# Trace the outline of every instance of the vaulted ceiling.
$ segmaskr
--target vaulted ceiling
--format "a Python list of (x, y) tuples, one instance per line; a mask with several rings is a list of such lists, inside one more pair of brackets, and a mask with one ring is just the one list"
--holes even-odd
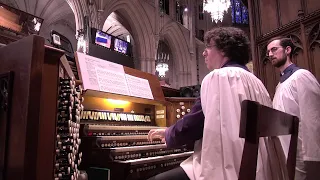
[(0, 0), (1, 2), (10, 6), (21, 10), (44, 19), (44, 21), (39, 34), (49, 39), (50, 39), (49, 33), (53, 29), (59, 32), (67, 37), (72, 43), (75, 50), (76, 41), (75, 36), (76, 29), (74, 13), (72, 11), (66, 0)]
[(42, 18), (45, 19), (44, 23), (45, 25), (49, 25), (58, 21), (62, 19), (67, 20), (70, 25), (75, 25), (74, 15), (70, 7), (67, 3), (66, 0), (0, 0), (2, 2), (8, 5), (9, 5), (26, 12)]
[[(72, 42), (73, 47), (74, 51), (76, 47), (76, 41), (75, 37), (76, 31), (76, 27), (74, 14), (72, 10), (66, 0), (0, 0), (3, 3), (26, 12), (44, 19), (44, 21), (40, 31), (40, 34), (48, 39), (47, 43), (49, 42), (50, 36), (50, 31), (55, 30), (64, 35)], [(127, 34), (132, 38), (129, 32), (131, 30), (126, 28), (125, 20), (116, 13), (112, 13), (104, 23), (102, 23), (104, 31), (122, 39), (126, 40)], [(99, 0), (95, 2), (99, 5)]]
[[(129, 31), (131, 30), (126, 29), (131, 27), (130, 26), (125, 24), (127, 23), (124, 18), (123, 18), (119, 15), (114, 12), (110, 14), (104, 23), (103, 28), (102, 30), (106, 32), (124, 40), (126, 40), (127, 36), (130, 36), (130, 39), (132, 39), (131, 35)], [(127, 28), (126, 27), (127, 25)]]

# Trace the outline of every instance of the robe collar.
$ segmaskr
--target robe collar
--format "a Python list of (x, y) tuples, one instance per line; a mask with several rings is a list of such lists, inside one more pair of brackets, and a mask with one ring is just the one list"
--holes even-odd
[(289, 65), (281, 74), (280, 72), (280, 83), (282, 83), (290, 77), (293, 73), (299, 69), (300, 69), (297, 65), (293, 64)]
[(246, 67), (248, 66), (242, 65), (234, 61), (228, 61), (220, 68), (229, 67), (239, 67), (246, 70), (250, 72), (250, 70)]

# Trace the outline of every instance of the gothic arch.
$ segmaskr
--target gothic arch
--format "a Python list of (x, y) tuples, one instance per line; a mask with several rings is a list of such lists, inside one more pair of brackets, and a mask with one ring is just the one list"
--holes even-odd
[(152, 25), (147, 15), (142, 6), (140, 1), (112, 0), (105, 5), (103, 9), (104, 11), (102, 15), (102, 21), (106, 20), (111, 13), (116, 11), (118, 13), (125, 19), (126, 19), (130, 27), (131, 31), (132, 36), (134, 40), (137, 54), (137, 58), (141, 61), (141, 70), (147, 72), (154, 74), (155, 70), (155, 63), (154, 59), (155, 51), (155, 45), (154, 32), (152, 29)]
[[(152, 19), (148, 19), (154, 17), (147, 14), (142, 5), (140, 1), (127, 1), (123, 0), (119, 1), (113, 0), (105, 5), (103, 9), (102, 20), (106, 20), (111, 13), (116, 11), (118, 13), (125, 19), (126, 19), (130, 27), (131, 33), (135, 42), (135, 46), (137, 50), (138, 57), (141, 62), (141, 70), (147, 72), (154, 74), (155, 70), (155, 62), (154, 58), (156, 51), (156, 43), (157, 43), (155, 38), (156, 34), (156, 30), (151, 28), (157, 26), (152, 26)], [(159, 27), (162, 29), (160, 33), (169, 44), (170, 49), (172, 50), (173, 56), (176, 66), (175, 72), (176, 71), (178, 75), (178, 86), (183, 86), (191, 84), (191, 56), (189, 50), (189, 32), (188, 35), (184, 35), (183, 30), (175, 21), (172, 21), (168, 24), (164, 25), (164, 27)]]
[(164, 26), (162, 31), (163, 33), (164, 39), (168, 41), (169, 48), (172, 50), (173, 58), (174, 61), (176, 74), (178, 74), (178, 82), (179, 82), (178, 86), (184, 86), (191, 85), (191, 61), (188, 44), (189, 44), (187, 40), (189, 40), (183, 34), (181, 27), (176, 23), (172, 22)]

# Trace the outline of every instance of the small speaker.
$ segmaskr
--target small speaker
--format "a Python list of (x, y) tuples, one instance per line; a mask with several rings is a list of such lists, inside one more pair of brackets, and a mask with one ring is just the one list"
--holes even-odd
[(180, 96), (183, 97), (199, 97), (200, 95), (200, 93), (201, 85), (193, 85), (195, 86), (191, 86), (181, 87), (180, 90)]

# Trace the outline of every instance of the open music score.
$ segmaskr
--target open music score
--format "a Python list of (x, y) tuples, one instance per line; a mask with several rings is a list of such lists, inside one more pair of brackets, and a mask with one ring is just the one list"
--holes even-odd
[(105, 92), (115, 93), (125, 95), (130, 95), (127, 84), (126, 83), (126, 79), (124, 75), (124, 73), (119, 73), (105, 69), (97, 67), (95, 68), (98, 81), (99, 86), (99, 90)]
[(84, 89), (87, 90), (87, 89), (117, 94), (130, 96), (143, 98), (148, 99), (154, 99), (148, 80), (130, 75), (125, 73), (123, 66), (118, 64), (87, 55), (79, 52), (76, 52), (80, 70), (81, 74), (81, 78), (83, 83)]
[(154, 99), (152, 94), (148, 80), (140, 78), (126, 74), (126, 79), (128, 86), (130, 92), (132, 96), (144, 98), (150, 99)]

